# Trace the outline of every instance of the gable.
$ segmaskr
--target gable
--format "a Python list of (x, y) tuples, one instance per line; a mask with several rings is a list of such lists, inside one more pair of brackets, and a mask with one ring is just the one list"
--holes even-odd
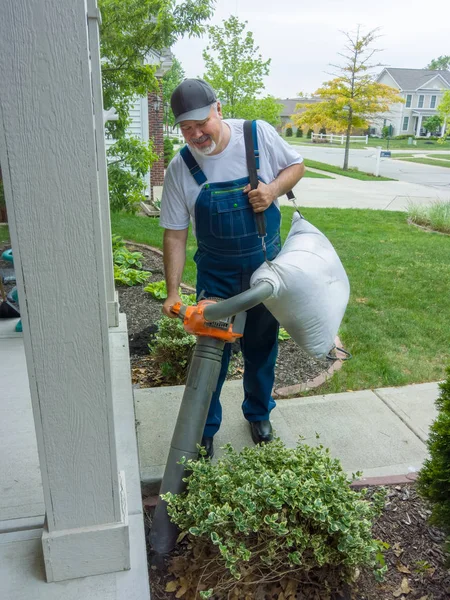
[(396, 89), (401, 89), (400, 87), (393, 77), (388, 71), (386, 68), (380, 75), (377, 80), (378, 82), (379, 83), (392, 87)]
[(424, 90), (431, 90), (429, 89), (438, 90), (446, 90), (450, 88), (450, 84), (446, 81), (440, 75), (436, 75), (436, 76), (432, 78), (426, 82), (417, 89)]

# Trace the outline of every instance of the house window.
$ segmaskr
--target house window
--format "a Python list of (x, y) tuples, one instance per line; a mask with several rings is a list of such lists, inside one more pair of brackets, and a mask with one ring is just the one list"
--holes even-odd
[(419, 95), (418, 104), (418, 108), (423, 108), (424, 102), (424, 95)]
[(406, 97), (406, 106), (407, 108), (411, 107), (412, 99), (412, 95), (410, 94), (409, 93)]
[(436, 106), (436, 95), (432, 95), (430, 101), (430, 108), (434, 109)]
[(402, 129), (403, 131), (407, 131), (408, 130), (409, 122), (409, 117), (404, 117), (403, 121), (403, 125)]

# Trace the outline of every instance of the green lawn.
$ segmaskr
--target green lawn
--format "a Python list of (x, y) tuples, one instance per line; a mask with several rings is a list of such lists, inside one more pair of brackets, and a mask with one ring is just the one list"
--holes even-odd
[(308, 167), (328, 172), (355, 179), (366, 181), (396, 181), (393, 179), (379, 176), (378, 178), (373, 175), (353, 169), (349, 169), (346, 171), (339, 167), (325, 163), (320, 162), (313, 160), (304, 158), (304, 163), (306, 167)]
[(307, 178), (314, 178), (331, 179), (335, 179), (335, 178), (324, 174), (313, 171), (307, 170), (305, 170), (304, 177)]
[(7, 225), (1, 224), (0, 225), (0, 244), (2, 244), (9, 241), (9, 230)]
[[(424, 139), (416, 140), (416, 145), (409, 145), (407, 139), (397, 140), (392, 138), (389, 142), (389, 149), (403, 149), (407, 150), (416, 149), (422, 149), (430, 151), (435, 150), (450, 150), (450, 140), (448, 140), (443, 144), (439, 144), (436, 140), (428, 141)], [(385, 150), (387, 147), (387, 140), (378, 138), (369, 138), (368, 144), (357, 142), (351, 142), (350, 148), (361, 149), (370, 148), (380, 146)], [(291, 144), (310, 145), (314, 143), (311, 140), (304, 137), (302, 138), (290, 137), (282, 136), (286, 141)], [(339, 147), (344, 148), (346, 144), (330, 144), (328, 143), (324, 146)], [(318, 147), (318, 144), (313, 145)]]
[[(354, 356), (319, 392), (328, 393), (439, 380), (444, 377), (444, 369), (450, 362), (450, 347), (448, 341), (450, 314), (448, 291), (450, 287), (450, 249), (448, 237), (430, 234), (407, 224), (406, 213), (365, 210), (304, 208), (304, 216), (325, 233), (335, 246), (348, 273), (351, 285), (351, 298), (340, 332), (342, 343)], [(162, 231), (155, 219), (116, 214), (112, 216), (113, 231), (128, 239), (160, 247), (162, 243)], [(192, 285), (195, 280), (195, 266), (192, 260), (195, 243), (190, 233), (187, 265), (183, 280)], [(282, 229), (283, 239), (288, 232), (293, 208), (282, 207), (283, 220)]]
[(415, 158), (405, 157), (405, 158), (400, 159), (405, 161), (410, 162), (428, 165), (441, 167), (446, 168), (450, 168), (450, 161), (444, 160), (438, 160), (430, 158)]

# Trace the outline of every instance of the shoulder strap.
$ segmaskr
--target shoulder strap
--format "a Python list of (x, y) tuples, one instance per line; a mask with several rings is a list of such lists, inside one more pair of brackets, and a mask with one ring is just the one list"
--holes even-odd
[(201, 169), (196, 160), (190, 151), (187, 145), (186, 145), (180, 150), (180, 154), (188, 169), (198, 185), (201, 185), (207, 181), (207, 179), (204, 173)]
[[(244, 121), (244, 137), (246, 153), (246, 157), (250, 183), (252, 189), (256, 189), (258, 186), (258, 179), (257, 170), (259, 167), (259, 155), (257, 141), (257, 127), (256, 120), (252, 121)], [(258, 231), (258, 236), (264, 239), (267, 234), (266, 229), (266, 220), (264, 212), (254, 213), (254, 215)], [(263, 241), (263, 249), (265, 253), (265, 245)]]
[(256, 189), (258, 185), (257, 169), (259, 168), (259, 151), (258, 154), (258, 164), (255, 155), (255, 145), (257, 151), (257, 138), (255, 137), (256, 127), (256, 121), (244, 121), (244, 136), (246, 155), (247, 164), (250, 182), (252, 189)]

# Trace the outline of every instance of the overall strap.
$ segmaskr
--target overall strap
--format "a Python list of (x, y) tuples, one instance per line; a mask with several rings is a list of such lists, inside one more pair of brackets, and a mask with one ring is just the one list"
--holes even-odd
[[(252, 190), (257, 188), (259, 183), (258, 180), (257, 171), (259, 168), (259, 154), (257, 142), (257, 127), (256, 120), (250, 121), (246, 120), (244, 123), (243, 127), (246, 156), (249, 179)], [(266, 251), (265, 238), (267, 234), (266, 225), (266, 220), (264, 212), (254, 213), (255, 222), (257, 226), (258, 234), (262, 242), (262, 247), (265, 259), (266, 259)]]
[(198, 185), (201, 185), (208, 180), (198, 164), (196, 160), (190, 151), (187, 145), (186, 145), (180, 150), (180, 154), (188, 169)]
[(257, 132), (257, 124), (256, 120), (252, 120), (252, 127), (253, 147), (256, 165), (256, 169), (259, 170), (260, 166), (259, 155), (258, 145)]

